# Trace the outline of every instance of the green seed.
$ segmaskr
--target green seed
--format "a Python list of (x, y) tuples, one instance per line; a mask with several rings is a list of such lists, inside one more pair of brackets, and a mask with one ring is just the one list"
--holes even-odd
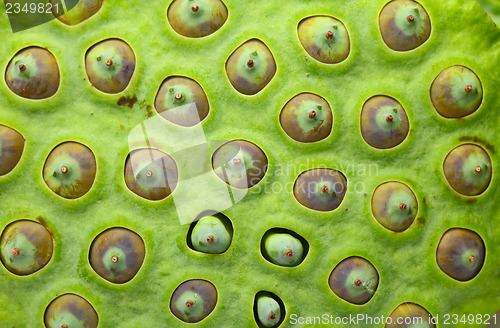
[(23, 153), (25, 140), (21, 134), (15, 130), (7, 126), (0, 124), (0, 176), (4, 175), (8, 173), (13, 170), (18, 163)]
[[(61, 8), (55, 6), (55, 4), (60, 3), (59, 0), (49, 0), (53, 4), (52, 9), (53, 14), (63, 23), (71, 26), (79, 24), (88, 19), (95, 14), (101, 9), (104, 0), (79, 0), (77, 4), (71, 10), (67, 12), (62, 15), (59, 15), (63, 12)], [(59, 8), (59, 14), (57, 12), (58, 8)]]
[(229, 247), (232, 241), (233, 229), (229, 220), (229, 219), (220, 214), (217, 216), (207, 216), (194, 223), (194, 227), (191, 233), (191, 244), (194, 249), (200, 252), (214, 254), (220, 254), (225, 252)]
[[(419, 305), (412, 303), (403, 303), (396, 308), (391, 314), (390, 317), (392, 319), (391, 323), (387, 323), (384, 328), (434, 328), (437, 326), (429, 321), (431, 317), (430, 313), (425, 309)], [(397, 322), (402, 322), (401, 324)]]
[(379, 16), (380, 31), (383, 39), (387, 46), (393, 50), (398, 51), (408, 51), (416, 48), (426, 42), (430, 35), (431, 31), (431, 24), (430, 19), (425, 9), (417, 2), (410, 0), (395, 0), (388, 3), (382, 10)]
[(248, 141), (242, 140), (234, 140), (226, 143), (221, 146), (213, 153), (212, 164), (214, 171), (221, 180), (234, 187), (241, 189), (249, 188), (255, 185), (263, 179), (267, 170), (268, 160), (264, 152), (256, 145)]
[(132, 151), (128, 156), (125, 165), (125, 181), (128, 188), (137, 195), (146, 199), (153, 200), (161, 200), (167, 197), (172, 193), (176, 186), (178, 181), (178, 172), (176, 163), (170, 156), (160, 150), (143, 148)]
[(453, 149), (447, 156), (444, 162), (443, 168), (446, 179), (452, 188), (457, 192), (463, 195), (469, 196), (473, 196), (481, 194), (487, 189), (491, 181), (492, 175), (492, 165), (491, 160), (487, 152), (480, 146), (472, 144), (463, 144)]
[(223, 2), (219, 0), (198, 0), (194, 1), (190, 0), (174, 0), (168, 8), (167, 15), (168, 20), (173, 29), (178, 33), (186, 37), (195, 38), (205, 37), (215, 32), (223, 26), (226, 21), (228, 16), (228, 12), (227, 8)]
[(436, 254), (436, 260), (438, 265), (442, 271), (454, 279), (461, 281), (467, 281), (473, 279), (479, 272), (483, 266), (485, 255), (485, 247), (483, 241), (479, 235), (473, 231), (461, 228), (454, 228), (447, 231), (442, 237), (439, 243)]
[(20, 220), (12, 223), (7, 226), (2, 233), (0, 241), (0, 251), (1, 259), (6, 268), (11, 272), (18, 275), (29, 275), (43, 268), (50, 260), (53, 254), (53, 241), (52, 236), (43, 225), (33, 221), (25, 220)]
[(359, 257), (351, 257), (346, 259), (345, 259), (336, 266), (330, 275), (329, 282), (330, 287), (335, 294), (339, 297), (350, 303), (361, 305), (367, 303), (373, 296), (378, 288), (379, 276), (377, 271), (370, 262), (363, 258)]
[(59, 68), (56, 59), (48, 50), (38, 47), (29, 47), (20, 51), (12, 58), (7, 67), (5, 75), (6, 82), (11, 91), (22, 97), (30, 99), (42, 99), (51, 97), (57, 92), (60, 82), (60, 77)]
[(87, 193), (92, 186), (95, 179), (96, 171), (96, 161), (93, 152), (85, 145), (75, 142), (64, 142), (53, 149), (47, 158), (43, 168), (43, 177), (46, 184), (53, 192), (64, 198), (73, 199), (81, 197)]
[(270, 262), (280, 266), (293, 267), (299, 265), (305, 258), (308, 246), (303, 244), (306, 242), (299, 236), (295, 236), (287, 231), (284, 231), (272, 229), (266, 233), (263, 238), (261, 248), (262, 255)]
[(99, 90), (105, 93), (115, 94), (123, 91), (128, 86), (134, 72), (136, 61), (134, 52), (126, 42), (118, 39), (108, 39), (100, 42), (92, 46), (87, 52), (85, 62), (87, 75), (91, 84)]
[(166, 79), (160, 87), (155, 100), (155, 107), (157, 111), (162, 117), (171, 122), (186, 127), (193, 126), (201, 122), (209, 114), (209, 103), (205, 93), (199, 84), (191, 78), (174, 76)]
[(431, 85), (430, 94), (433, 105), (439, 114), (447, 118), (459, 118), (464, 117), (473, 113), (480, 107), (483, 96), (482, 84), (478, 77), (473, 71), (466, 67), (462, 66), (451, 66), (442, 71), (436, 78)]
[(253, 95), (259, 92), (269, 83), (276, 73), (276, 62), (269, 48), (261, 41), (257, 39), (253, 39), (246, 42), (239, 47), (231, 54), (226, 63), (226, 71), (229, 79), (234, 88), (241, 93), (247, 95)]
[(409, 130), (409, 122), (405, 111), (400, 103), (396, 100), (387, 96), (374, 96), (366, 101), (361, 112), (361, 130), (363, 138), (370, 146), (379, 149), (385, 149), (392, 148), (400, 144), (407, 137)]
[(256, 321), (259, 327), (272, 328), (278, 327), (284, 319), (284, 315), (285, 311), (281, 301), (277, 296), (271, 293), (265, 292), (259, 292), (256, 296), (254, 304), (254, 313)]
[(298, 26), (298, 36), (302, 45), (308, 54), (315, 59), (323, 63), (330, 64), (338, 63), (344, 61), (348, 56), (350, 52), (350, 41), (347, 29), (341, 21), (329, 16), (314, 16), (303, 19)]
[(412, 190), (407, 186), (400, 182), (391, 181), (379, 185), (374, 191), (371, 203), (372, 208), (372, 212), (377, 221), (383, 226), (388, 229), (395, 232), (401, 232), (409, 228), (413, 222), (417, 214), (418, 208), (418, 204), (415, 196)]
[(89, 260), (92, 267), (101, 277), (113, 283), (122, 284), (131, 280), (137, 273), (141, 267), (145, 256), (145, 246), (141, 237), (133, 231), (123, 228), (112, 228), (103, 232), (95, 238), (90, 248)]
[(170, 302), (170, 309), (177, 318), (185, 322), (192, 323), (198, 322), (204, 319), (212, 312), (216, 305), (217, 301), (217, 290), (213, 284), (205, 280), (196, 279), (186, 281), (177, 287), (172, 296)]
[(280, 115), (280, 122), (281, 126), (288, 136), (299, 142), (308, 143), (319, 141), (327, 137), (331, 133), (333, 121), (332, 112), (328, 102), (320, 96), (310, 93), (301, 93), (290, 100), (283, 108)]
[(345, 176), (339, 171), (331, 169), (319, 168), (317, 169), (312, 169), (304, 172), (299, 175), (294, 185), (294, 195), (299, 203), (308, 208), (318, 211), (331, 211), (339, 207), (344, 197), (347, 190), (347, 181)]
[(46, 309), (44, 317), (45, 326), (48, 328), (60, 328), (64, 326), (68, 328), (97, 328), (99, 319), (96, 312), (92, 305), (85, 299), (75, 294), (64, 294), (53, 300)]

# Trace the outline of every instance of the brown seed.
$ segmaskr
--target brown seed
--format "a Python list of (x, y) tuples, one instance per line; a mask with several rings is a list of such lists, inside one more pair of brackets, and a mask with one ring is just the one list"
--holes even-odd
[(321, 191), (326, 193), (330, 190), (329, 189), (326, 185), (324, 186), (323, 186), (321, 190), (323, 190)]
[(12, 250), (12, 254), (15, 256), (19, 255), (20, 252), (19, 251), (17, 248), (15, 248)]
[(475, 172), (480, 173), (481, 173), (481, 168), (482, 167), (478, 166), (475, 168)]
[(214, 241), (214, 237), (212, 236), (208, 236), (207, 238), (207, 242), (212, 243)]
[(186, 304), (187, 307), (190, 308), (193, 306), (193, 302), (191, 301), (187, 301)]
[(311, 111), (309, 114), (309, 118), (313, 119), (314, 118), (316, 117), (316, 111)]
[(269, 315), (269, 319), (273, 320), (277, 317), (276, 316), (274, 312), (271, 312)]
[(326, 38), (328, 39), (332, 39), (333, 35), (333, 32), (329, 30), (326, 34)]
[(181, 100), (183, 96), (182, 93), (177, 93), (179, 94), (176, 94), (175, 98), (178, 100)]
[(363, 285), (362, 284), (361, 280), (356, 280), (355, 283), (355, 285), (359, 287), (359, 286)]
[(22, 72), (25, 71), (26, 67), (24, 64), (20, 64), (19, 66), (19, 70)]
[(468, 85), (465, 87), (465, 91), (468, 92), (472, 91), (472, 85)]
[(389, 116), (388, 115), (386, 119), (387, 121), (388, 122), (392, 122), (393, 121), (393, 117), (394, 116), (390, 115)]
[(405, 203), (401, 203), (399, 207), (401, 211), (402, 210), (404, 210), (408, 207), (407, 206)]
[(247, 62), (247, 66), (249, 67), (253, 67), (254, 65), (254, 61), (251, 59), (250, 58)]
[(61, 172), (64, 174), (68, 172), (68, 168), (66, 166), (62, 166), (64, 167), (61, 167)]
[(409, 15), (407, 18), (409, 22), (415, 21), (414, 20), (414, 16), (413, 15)]
[(198, 12), (199, 6), (197, 5), (193, 5), (192, 7), (192, 11), (196, 12), (197, 10)]
[(117, 256), (113, 256), (111, 259), (114, 263), (118, 262), (118, 257)]
[(288, 250), (286, 253), (287, 256), (289, 257), (293, 257), (293, 253), (292, 250)]
[(107, 59), (106, 61), (106, 65), (109, 66), (111, 66), (113, 62), (112, 61), (111, 59)]

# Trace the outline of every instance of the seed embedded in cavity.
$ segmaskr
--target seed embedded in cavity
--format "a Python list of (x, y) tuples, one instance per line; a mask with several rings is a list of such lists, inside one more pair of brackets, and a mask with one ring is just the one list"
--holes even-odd
[(193, 222), (188, 233), (187, 239), (187, 243), (190, 248), (199, 252), (210, 254), (221, 254), (227, 251), (231, 244), (233, 233), (232, 223), (226, 216), (221, 213), (215, 213), (212, 215), (204, 216), (198, 220)]
[[(430, 313), (424, 308), (419, 305), (412, 303), (403, 303), (396, 308), (390, 315), (387, 319), (392, 319), (387, 321), (385, 328), (407, 328), (411, 327), (428, 328), (436, 328), (435, 324), (431, 323), (431, 319), (434, 319)], [(419, 323), (417, 324), (410, 324), (412, 323)]]
[[(73, 324), (76, 327), (95, 328), (98, 326), (99, 320), (98, 316), (94, 308), (87, 300), (80, 296), (73, 294), (64, 294), (54, 299), (47, 307), (44, 314), (44, 319), (45, 327), (50, 328), (72, 328)], [(65, 323), (61, 325), (61, 322), (67, 322)]]
[(285, 310), (284, 305), (280, 298), (274, 294), (269, 292), (263, 291), (259, 291), (255, 297), (253, 309), (255, 320), (259, 328), (260, 327), (275, 328), (281, 325), (281, 324), (285, 318)]
[[(71, 26), (79, 24), (88, 19), (97, 13), (101, 8), (104, 0), (88, 0), (72, 1), (75, 5), (72, 9), (67, 7), (68, 11), (64, 12), (61, 6), (56, 6), (56, 4), (60, 4), (59, 0), (48, 0), (52, 5), (52, 13), (58, 20), (67, 25)], [(69, 4), (65, 5), (69, 7)]]
[(24, 148), (25, 140), (21, 134), (15, 130), (9, 127), (0, 124), (0, 176), (4, 175), (12, 171), (16, 166), (19, 162), (22, 156)]
[(170, 301), (170, 310), (176, 317), (184, 322), (191, 323), (195, 323), (203, 320), (213, 311), (217, 303), (217, 289), (211, 282), (199, 279), (195, 279), (186, 281), (179, 285), (172, 294)]
[(261, 253), (266, 260), (278, 266), (291, 267), (295, 267), (302, 263), (306, 256), (309, 248), (307, 241), (296, 233), (286, 229), (275, 228), (267, 231), (264, 235), (261, 242)]

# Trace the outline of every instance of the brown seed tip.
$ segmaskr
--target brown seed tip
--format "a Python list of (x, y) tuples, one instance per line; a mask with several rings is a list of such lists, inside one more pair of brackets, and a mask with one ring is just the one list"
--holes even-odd
[(183, 96), (182, 93), (177, 93), (179, 94), (176, 94), (175, 98), (178, 100), (181, 100)]
[(313, 119), (313, 117), (314, 119), (316, 115), (316, 111), (311, 111), (309, 114), (309, 118)]
[(399, 207), (401, 211), (402, 210), (405, 210), (407, 207), (407, 205), (403, 203), (401, 203)]
[(475, 260), (475, 256), (471, 255), (469, 259), (469, 262), (473, 263)]
[(254, 65), (254, 61), (251, 59), (250, 58), (247, 62), (247, 66), (249, 67), (253, 67)]
[(322, 192), (327, 193), (329, 190), (329, 188), (325, 185), (321, 188)]
[(106, 61), (106, 65), (109, 66), (111, 66), (113, 62), (111, 59), (107, 59)]
[(61, 328), (67, 328), (69, 327), (65, 324), (61, 325)]
[(153, 173), (151, 172), (153, 171), (148, 170), (146, 173), (146, 175), (148, 178), (151, 177)]
[(233, 162), (235, 165), (239, 165), (241, 162), (242, 161), (238, 158), (234, 158), (233, 161)]
[(20, 252), (19, 251), (17, 248), (15, 248), (12, 250), (12, 254), (15, 256), (18, 256)]
[(114, 261), (114, 263), (118, 262), (118, 257), (117, 256), (113, 256), (111, 259), (113, 263)]
[(392, 122), (393, 121), (393, 117), (394, 116), (391, 115), (387, 116), (386, 121), (388, 122)]
[(465, 91), (468, 92), (472, 91), (472, 85), (468, 85), (465, 87)]
[(192, 9), (193, 13), (194, 12), (198, 11), (199, 7), (198, 5), (193, 5), (191, 9)]
[(413, 15), (409, 15), (407, 18), (409, 22), (415, 21), (414, 20), (414, 16)]
[(270, 320), (274, 320), (276, 317), (275, 313), (274, 312), (270, 312), (269, 317)]
[(326, 38), (328, 39), (332, 39), (333, 35), (333, 32), (329, 30), (326, 34)]
[(64, 175), (65, 174), (68, 172), (68, 168), (66, 166), (62, 166), (64, 167), (61, 167), (61, 171)]
[(19, 66), (19, 70), (22, 72), (25, 71), (26, 67), (24, 64), (20, 64)]
[(363, 285), (362, 284), (361, 280), (356, 280), (355, 283), (355, 285), (359, 287), (359, 286)]
[(475, 168), (475, 172), (477, 173), (481, 173), (481, 168), (482, 167), (478, 166)]
[(186, 304), (187, 307), (190, 308), (193, 306), (193, 302), (191, 301), (187, 301)]
[(210, 243), (212, 243), (214, 241), (214, 237), (212, 236), (208, 236), (207, 238), (207, 242)]
[(292, 250), (288, 250), (286, 253), (286, 256), (291, 257), (293, 257), (293, 251)]

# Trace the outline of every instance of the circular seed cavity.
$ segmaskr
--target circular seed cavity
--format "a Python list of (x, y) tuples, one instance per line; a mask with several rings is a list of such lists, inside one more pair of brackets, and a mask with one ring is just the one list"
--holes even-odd
[(407, 51), (412, 50), (420, 46), (428, 40), (431, 32), (431, 21), (426, 11), (418, 2), (410, 0), (394, 0), (385, 5), (379, 16), (380, 31), (383, 39), (387, 46), (393, 50), (398, 51)]
[(444, 174), (451, 187), (457, 192), (466, 196), (474, 196), (482, 194), (488, 187), (491, 181), (492, 173), (492, 165), (491, 160), (487, 152), (480, 146), (472, 144), (462, 144), (453, 149), (447, 156), (443, 165)]
[(216, 305), (218, 297), (216, 287), (209, 281), (198, 279), (185, 281), (177, 287), (172, 296), (170, 302), (170, 310), (176, 317), (182, 321), (190, 323), (195, 323), (201, 321), (205, 318), (212, 312)]
[(460, 281), (467, 281), (473, 279), (480, 271), (483, 265), (485, 257), (485, 246), (482, 239), (476, 232), (462, 228), (452, 228), (443, 235), (438, 245), (436, 255), (437, 263), (441, 270), (453, 279)]
[(2, 233), (0, 241), (0, 252), (1, 260), (5, 267), (11, 272), (17, 275), (29, 275), (34, 273), (43, 268), (50, 260), (53, 254), (53, 238), (49, 231), (42, 225), (36, 222), (28, 220), (18, 220), (8, 225)]
[(261, 41), (257, 39), (251, 39), (240, 46), (232, 53), (226, 62), (226, 71), (229, 79), (234, 88), (241, 93), (247, 95), (253, 95), (259, 92), (269, 83), (276, 73), (276, 62), (269, 48)]
[(483, 97), (483, 91), (481, 82), (479, 78), (473, 71), (466, 67), (462, 66), (452, 66), (445, 69), (436, 77), (431, 86), (430, 93), (431, 100), (436, 111), (442, 116), (448, 118), (461, 118), (469, 115), (473, 113), (480, 107)]
[(52, 191), (63, 198), (74, 199), (81, 197), (87, 193), (92, 186), (95, 179), (96, 171), (96, 160), (92, 151), (86, 146), (80, 143), (74, 142), (64, 142), (55, 147), (51, 152), (47, 158), (43, 168), (43, 177), (46, 184)]
[[(67, 25), (73, 26), (79, 24), (88, 19), (97, 13), (101, 8), (104, 0), (79, 0), (75, 6), (68, 11), (62, 15), (59, 15), (63, 12), (59, 0), (49, 0), (52, 5), (52, 13), (56, 16), (58, 20)], [(56, 6), (57, 3), (60, 6)], [(59, 10), (59, 12), (56, 11)]]
[(87, 75), (91, 84), (99, 90), (105, 93), (115, 94), (123, 91), (129, 84), (135, 69), (136, 60), (134, 52), (131, 48), (125, 41), (118, 39), (109, 39), (100, 42), (92, 46), (87, 52), (85, 62)]
[(291, 230), (279, 228), (274, 228), (267, 231), (264, 235), (261, 242), (261, 252), (264, 258), (268, 261), (279, 266), (290, 267), (298, 266), (306, 258), (309, 248), (309, 244), (304, 238)]
[(222, 254), (230, 247), (233, 235), (233, 229), (231, 221), (226, 216), (221, 213), (215, 213), (212, 215), (203, 216), (199, 219), (194, 221), (189, 229), (187, 241), (188, 246), (192, 249), (203, 253), (214, 254)]
[(327, 101), (320, 96), (310, 93), (301, 93), (289, 100), (280, 113), (280, 122), (281, 126), (287, 135), (298, 142), (306, 143), (317, 142), (329, 136), (331, 132), (333, 123), (333, 117), (331, 109)]
[(155, 107), (157, 111), (162, 117), (171, 122), (183, 126), (188, 127), (193, 126), (201, 122), (209, 114), (209, 103), (206, 94), (200, 85), (195, 81), (187, 77), (173, 76), (164, 80), (157, 94), (155, 101)]
[(97, 328), (99, 319), (96, 312), (92, 305), (85, 299), (80, 296), (73, 294), (65, 294), (58, 297), (51, 302), (47, 308), (44, 315), (44, 323), (47, 328), (59, 328), (63, 327), (72, 328)]
[(55, 57), (46, 49), (38, 47), (29, 47), (20, 51), (12, 58), (7, 67), (5, 74), (5, 78), (7, 85), (11, 91), (21, 97), (31, 99), (44, 99), (53, 96), (59, 88), (60, 80), (59, 68)]
[(409, 130), (409, 121), (406, 112), (400, 103), (393, 98), (381, 95), (375, 96), (367, 100), (363, 106), (361, 114), (361, 132), (364, 140), (371, 146), (378, 149), (385, 149), (392, 148), (400, 144), (407, 137)]
[(350, 40), (348, 32), (344, 24), (337, 19), (329, 16), (313, 16), (303, 19), (298, 26), (298, 36), (301, 43), (304, 48), (309, 55), (318, 61), (328, 64), (335, 64), (344, 61), (348, 56), (350, 52)]
[(25, 140), (21, 134), (15, 130), (7, 126), (0, 124), (0, 176), (5, 175), (13, 170), (20, 160), (23, 153), (24, 148)]
[(125, 181), (128, 188), (137, 195), (148, 200), (161, 200), (169, 196), (174, 190), (178, 181), (178, 170), (175, 161), (167, 154), (159, 150), (150, 148), (143, 148), (131, 151), (126, 160), (124, 173), (125, 175)]
[(424, 308), (419, 305), (412, 303), (403, 303), (396, 308), (390, 315), (391, 323), (387, 323), (384, 328), (411, 328), (415, 327), (422, 328), (436, 328), (436, 325), (430, 322), (431, 314)]
[(390, 181), (379, 185), (375, 190), (371, 202), (372, 212), (375, 218), (381, 225), (390, 230), (396, 232), (402, 232), (409, 228), (413, 222), (418, 212), (418, 203), (414, 193), (408, 186), (400, 182)]
[(298, 202), (307, 208), (318, 211), (332, 211), (339, 207), (346, 194), (347, 188), (347, 179), (341, 172), (333, 169), (321, 168), (317, 168), (306, 171), (300, 174), (296, 180), (294, 186), (294, 195)]
[(350, 303), (362, 305), (368, 302), (373, 296), (378, 288), (379, 276), (377, 271), (373, 265), (367, 260), (363, 258), (354, 256), (345, 259), (336, 266), (329, 277), (329, 285), (331, 289), (337, 296)]
[(266, 173), (268, 165), (268, 160), (264, 152), (258, 146), (251, 142), (243, 140), (234, 140), (226, 143), (221, 146), (213, 153), (212, 164), (214, 171), (219, 178), (228, 184), (236, 188), (243, 189), (252, 187), (262, 180)]
[(281, 325), (284, 320), (286, 316), (285, 308), (283, 301), (279, 297), (272, 293), (264, 291), (260, 291), (255, 297), (253, 309), (256, 322), (259, 328), (275, 328)]
[(92, 267), (97, 274), (103, 278), (113, 283), (122, 284), (131, 280), (138, 272), (142, 265), (145, 255), (145, 247), (143, 239), (136, 233), (128, 229), (119, 227), (115, 227), (107, 230), (98, 235), (94, 240), (90, 248), (89, 260)]
[(223, 2), (219, 0), (174, 0), (168, 8), (167, 15), (168, 20), (173, 29), (179, 34), (191, 38), (199, 38), (207, 36), (215, 32), (223, 26), (226, 21), (228, 16), (228, 12), (227, 8)]

